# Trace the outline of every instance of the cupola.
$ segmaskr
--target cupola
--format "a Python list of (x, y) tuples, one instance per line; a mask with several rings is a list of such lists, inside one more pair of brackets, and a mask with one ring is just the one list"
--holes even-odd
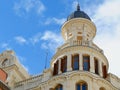
[(77, 8), (77, 10), (72, 13), (68, 16), (67, 20), (70, 20), (74, 18), (84, 18), (90, 20), (91, 20), (89, 16), (83, 11), (80, 10), (80, 5), (78, 3)]

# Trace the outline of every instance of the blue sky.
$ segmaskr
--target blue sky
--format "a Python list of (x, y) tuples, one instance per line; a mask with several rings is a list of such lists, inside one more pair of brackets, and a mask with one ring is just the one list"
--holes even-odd
[[(66, 21), (67, 16), (76, 9), (77, 0), (25, 0), (1, 0), (0, 3), (0, 50), (1, 54), (4, 50), (14, 50), (19, 60), (25, 68), (27, 68), (28, 72), (33, 75), (41, 73), (44, 69), (45, 66), (46, 52), (48, 52), (48, 60), (47, 67), (49, 67), (49, 64), (51, 59), (55, 52), (56, 48), (62, 44), (64, 42), (61, 36), (61, 28), (62, 24)], [(120, 24), (119, 19), (120, 21), (120, 12), (118, 9), (120, 4), (120, 0), (79, 0), (81, 8), (81, 10), (85, 11), (91, 18), (94, 23), (96, 24), (97, 28), (97, 34), (94, 40), (98, 46), (99, 46), (105, 51), (105, 55), (107, 56), (110, 63), (110, 69), (109, 71), (115, 74), (120, 76), (120, 71), (115, 68), (116, 65), (120, 65), (118, 63), (118, 58), (120, 51), (120, 32), (119, 34), (120, 29), (119, 28)]]

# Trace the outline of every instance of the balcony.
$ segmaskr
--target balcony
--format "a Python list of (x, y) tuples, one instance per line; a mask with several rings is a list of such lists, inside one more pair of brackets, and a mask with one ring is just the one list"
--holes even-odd
[(96, 50), (103, 54), (103, 50), (101, 49), (92, 42), (90, 41), (86, 41), (78, 40), (74, 40), (69, 42), (68, 42), (64, 44), (60, 47), (59, 46), (58, 51), (63, 49), (67, 47), (74, 46), (83, 46), (95, 49)]
[(31, 83), (36, 82), (41, 83), (42, 81), (42, 79), (43, 75), (37, 75), (39, 76), (35, 76), (25, 80), (15, 83), (15, 88), (21, 87), (21, 86), (30, 84)]

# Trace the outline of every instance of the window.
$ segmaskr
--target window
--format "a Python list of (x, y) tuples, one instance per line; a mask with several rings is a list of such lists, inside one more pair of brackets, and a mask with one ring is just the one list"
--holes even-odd
[(77, 36), (77, 40), (82, 40), (82, 36)]
[(58, 84), (55, 88), (51, 88), (48, 90), (63, 90), (63, 86), (60, 84)]
[(79, 54), (75, 55), (73, 55), (72, 58), (72, 66), (73, 70), (79, 70)]
[(78, 32), (78, 34), (82, 34), (82, 32)]
[(55, 90), (52, 88), (48, 89), (51, 90)]
[(98, 61), (95, 57), (94, 60), (95, 72), (97, 74), (99, 74), (98, 69)]
[(106, 89), (102, 87), (98, 90), (106, 90)]
[(88, 71), (89, 71), (90, 67), (90, 56), (83, 56), (83, 70)]
[(85, 82), (81, 82), (76, 85), (76, 90), (89, 90), (86, 88), (88, 88), (86, 83)]
[(63, 89), (62, 85), (57, 85), (55, 89), (56, 90), (63, 90)]
[(103, 77), (104, 78), (108, 77), (107, 76), (107, 72), (106, 65), (102, 65)]
[(2, 62), (2, 66), (5, 67), (8, 63), (8, 59), (6, 59)]
[(66, 56), (62, 58), (61, 61), (61, 69), (62, 73), (67, 71), (67, 56)]
[(54, 68), (53, 75), (57, 75), (58, 73), (59, 61), (57, 60), (55, 64), (54, 62)]

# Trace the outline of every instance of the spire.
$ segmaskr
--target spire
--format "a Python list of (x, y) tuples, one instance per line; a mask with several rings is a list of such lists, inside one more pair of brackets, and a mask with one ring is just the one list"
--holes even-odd
[(80, 6), (78, 1), (77, 10), (78, 11), (80, 11)]

